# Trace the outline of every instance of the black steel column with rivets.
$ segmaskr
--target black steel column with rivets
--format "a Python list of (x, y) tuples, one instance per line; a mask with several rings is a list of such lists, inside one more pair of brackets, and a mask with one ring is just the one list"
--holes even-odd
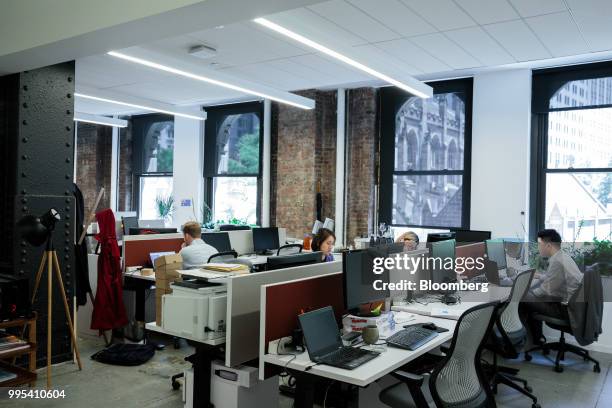
[[(61, 221), (57, 223), (53, 238), (54, 247), (57, 252), (69, 305), (72, 311), (74, 288), (74, 199), (73, 195), (74, 157), (74, 112), (74, 85), (75, 65), (73, 61), (25, 72), (0, 77), (0, 165), (0, 210), (0, 272), (30, 277), (30, 291), (34, 285), (34, 279), (45, 247), (33, 247), (24, 241), (16, 228), (17, 221), (26, 214), (41, 215), (52, 207), (61, 214)], [(53, 296), (53, 363), (72, 359), (70, 335), (58, 286), (55, 282)], [(46, 279), (42, 279), (38, 294), (38, 298), (33, 307), (38, 313), (38, 365), (44, 365), (46, 356), (47, 320), (47, 294)]]

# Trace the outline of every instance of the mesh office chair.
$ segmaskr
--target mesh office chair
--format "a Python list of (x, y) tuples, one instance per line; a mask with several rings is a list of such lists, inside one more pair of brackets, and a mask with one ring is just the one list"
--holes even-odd
[[(492, 302), (473, 307), (464, 312), (457, 323), (449, 351), (444, 359), (433, 371), (429, 380), (429, 387), (435, 408), (490, 408), (496, 406), (491, 390), (482, 372), (480, 358), (483, 343), (493, 324), (499, 302)], [(403, 381), (385, 389), (379, 394), (380, 401), (391, 407), (404, 408), (416, 407), (420, 408), (430, 406), (421, 388), (425, 377), (402, 371), (397, 371), (391, 374)]]
[[(586, 361), (590, 361), (594, 363), (593, 371), (597, 373), (601, 371), (599, 361), (591, 357), (588, 350), (578, 346), (566, 343), (565, 338), (565, 333), (573, 335), (573, 329), (568, 316), (567, 318), (563, 319), (556, 318), (540, 314), (535, 314), (531, 317), (541, 321), (551, 328), (561, 332), (559, 342), (545, 343), (526, 351), (524, 357), (526, 361), (531, 361), (532, 357), (530, 353), (534, 351), (541, 350), (544, 355), (548, 355), (551, 349), (557, 351), (555, 362), (554, 371), (559, 372), (563, 372), (563, 367), (560, 362), (565, 359), (565, 352), (570, 352), (581, 357)], [(592, 268), (585, 271), (582, 282), (577, 290), (572, 295), (566, 308), (585, 306), (593, 307), (599, 309), (599, 316), (602, 316), (603, 308), (603, 292), (601, 278), (598, 268)], [(599, 293), (593, 298), (585, 299), (585, 293)], [(586, 287), (585, 284), (592, 285), (597, 285), (597, 287)], [(592, 305), (587, 305), (592, 302)]]
[[(527, 333), (519, 317), (519, 304), (529, 288), (536, 269), (532, 269), (520, 273), (515, 279), (508, 300), (502, 304), (494, 329), (491, 334), (489, 344), (484, 346), (493, 352), (493, 362), (491, 366), (487, 367), (493, 393), (497, 393), (497, 384), (504, 384), (518, 391), (532, 400), (532, 408), (539, 408), (540, 406), (537, 402), (537, 397), (533, 395), (527, 381), (517, 376), (519, 370), (497, 365), (497, 354), (505, 358), (517, 358), (526, 341)], [(521, 386), (516, 383), (521, 383)]]
[(277, 251), (277, 256), (284, 255), (288, 255), (300, 253), (302, 252), (303, 246), (300, 244), (288, 244), (281, 246)]
[(232, 250), (232, 251), (221, 252), (211, 255), (208, 259), (207, 263), (215, 262), (222, 263), (227, 261), (231, 261), (237, 258), (238, 255), (237, 252)]

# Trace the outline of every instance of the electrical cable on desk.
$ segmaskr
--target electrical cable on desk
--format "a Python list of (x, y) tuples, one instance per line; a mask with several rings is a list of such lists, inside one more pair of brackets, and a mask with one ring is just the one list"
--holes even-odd
[(334, 379), (328, 386), (325, 392), (323, 402), (323, 408), (326, 408), (326, 401), (328, 394), (329, 391), (331, 387), (336, 381)]

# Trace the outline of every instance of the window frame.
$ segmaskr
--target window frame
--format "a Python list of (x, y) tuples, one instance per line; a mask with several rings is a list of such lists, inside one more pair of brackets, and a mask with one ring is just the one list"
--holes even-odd
[[(204, 144), (204, 202), (213, 212), (214, 196), (213, 190), (215, 178), (257, 178), (256, 215), (256, 224), (260, 226), (261, 220), (262, 195), (263, 193), (263, 156), (264, 114), (264, 105), (263, 101), (254, 101), (250, 102), (205, 107), (207, 114), (207, 119), (205, 123)], [(217, 164), (217, 152), (216, 148), (217, 128), (218, 119), (222, 118), (229, 115), (240, 114), (247, 114), (252, 113), (258, 117), (259, 121), (259, 162), (257, 174), (237, 174), (218, 173)]]
[[(174, 123), (174, 116), (154, 113), (155, 114), (134, 115), (129, 119), (131, 123), (132, 131), (133, 148), (132, 153), (133, 175), (132, 186), (132, 211), (136, 212), (140, 219), (140, 193), (141, 179), (147, 177), (173, 177), (173, 172), (148, 172), (143, 169), (145, 136), (144, 129), (151, 124), (156, 122), (171, 121)], [(174, 160), (174, 145), (173, 147), (173, 162)]]
[(532, 80), (531, 161), (531, 179), (530, 192), (529, 239), (535, 241), (539, 230), (545, 229), (546, 213), (546, 179), (548, 174), (579, 173), (612, 173), (612, 167), (570, 168), (548, 168), (549, 112), (560, 112), (612, 108), (612, 104), (606, 104), (583, 106), (575, 106), (560, 108), (549, 108), (550, 100), (558, 90), (574, 81), (612, 77), (612, 62), (597, 63), (576, 65), (567, 67), (551, 68), (533, 71)]
[[(470, 223), (472, 135), (473, 77), (458, 79), (432, 82), (426, 83), (433, 88), (434, 94), (439, 94), (455, 92), (463, 94), (463, 100), (465, 107), (464, 153), (462, 170), (417, 170), (395, 171), (395, 116), (399, 108), (412, 96), (404, 91), (395, 87), (385, 87), (381, 89), (379, 99), (380, 134), (379, 155), (380, 159), (379, 196), (379, 221), (394, 227), (406, 227), (443, 230), (452, 230), (469, 229)], [(393, 196), (393, 176), (412, 175), (416, 176), (429, 175), (437, 175), (441, 176), (454, 175), (462, 175), (462, 206), (460, 226), (449, 226), (410, 224), (392, 224)]]

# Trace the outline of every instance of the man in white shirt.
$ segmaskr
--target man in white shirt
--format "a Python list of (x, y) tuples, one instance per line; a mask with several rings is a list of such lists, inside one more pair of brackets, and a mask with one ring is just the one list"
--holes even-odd
[(561, 249), (561, 236), (553, 229), (546, 229), (538, 232), (538, 249), (541, 256), (549, 259), (549, 264), (546, 272), (533, 281), (530, 289), (521, 303), (521, 310), (525, 317), (534, 343), (542, 343), (542, 322), (529, 317), (535, 313), (562, 319), (568, 319), (566, 306), (573, 293), (577, 290), (583, 280), (583, 275), (573, 259)]
[(218, 251), (213, 247), (205, 243), (201, 238), (201, 228), (199, 223), (195, 222), (188, 222), (183, 225), (184, 243), (180, 252), (183, 260), (183, 269), (192, 269), (197, 268), (206, 263), (211, 255), (218, 253)]

